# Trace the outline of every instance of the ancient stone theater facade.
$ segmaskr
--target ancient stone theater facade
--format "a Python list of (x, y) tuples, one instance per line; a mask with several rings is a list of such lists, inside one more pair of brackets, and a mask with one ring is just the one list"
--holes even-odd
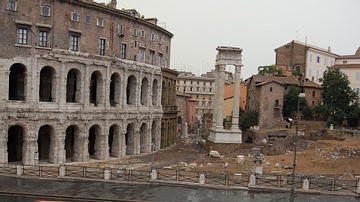
[(146, 19), (134, 10), (118, 10), (114, 0), (108, 5), (95, 3), (90, 0), (1, 0), (0, 5), (0, 67), (0, 126), (0, 163), (19, 162), (29, 165), (45, 162), (57, 164), (73, 161), (78, 162), (87, 162), (90, 158), (105, 160), (111, 157), (121, 158), (127, 155), (134, 155), (160, 149), (161, 145), (161, 123), (163, 110), (161, 104), (162, 82), (162, 67), (167, 68), (170, 61), (170, 45), (173, 34), (158, 26), (156, 18)]

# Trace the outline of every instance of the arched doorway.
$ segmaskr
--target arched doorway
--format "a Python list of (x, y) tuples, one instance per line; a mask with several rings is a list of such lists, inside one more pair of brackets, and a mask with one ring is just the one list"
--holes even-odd
[(97, 72), (92, 73), (91, 77), (90, 86), (90, 103), (93, 103), (95, 107), (96, 106), (101, 102), (102, 88), (102, 83), (103, 85), (102, 79), (102, 75), (99, 71), (95, 71)]
[(136, 95), (136, 82), (137, 82), (135, 77), (133, 75), (129, 77), (128, 78), (126, 90), (126, 100), (128, 105), (135, 105)]
[(148, 152), (148, 139), (147, 132), (148, 128), (147, 130), (147, 126), (144, 122), (141, 126), (140, 131), (140, 153), (144, 153)]
[(40, 72), (40, 77), (39, 96), (39, 100), (45, 102), (51, 102), (54, 100), (54, 96), (55, 94), (53, 92), (53, 83), (54, 71), (52, 67), (51, 67), (46, 66), (42, 68)]
[(115, 106), (120, 103), (120, 78), (119, 74), (115, 73), (111, 76), (110, 89), (110, 91), (109, 95), (110, 97), (109, 102), (110, 100), (110, 106)]
[(81, 78), (80, 71), (76, 69), (72, 69), (68, 72), (67, 76), (66, 93), (66, 102), (79, 102), (80, 94)]
[(37, 139), (38, 147), (38, 154), (39, 160), (42, 160), (49, 159), (50, 152), (50, 148), (51, 136), (53, 132), (53, 128), (51, 126), (47, 125), (41, 127), (38, 133), (38, 141)]
[(149, 83), (147, 78), (143, 78), (141, 86), (140, 104), (143, 105), (147, 105), (148, 101), (148, 89)]
[(25, 81), (26, 69), (24, 65), (17, 63), (15, 64), (14, 64), (10, 67), (9, 82), (9, 90), (8, 99), (11, 100), (25, 100), (25, 94), (26, 96), (25, 90), (26, 92), (25, 85)]
[(66, 154), (66, 159), (71, 158), (72, 158), (75, 152), (74, 148), (75, 146), (75, 139), (78, 138), (79, 130), (77, 126), (71, 125), (73, 126), (69, 126), (66, 130), (65, 146)]
[(128, 124), (127, 129), (125, 136), (126, 151), (126, 155), (134, 155), (135, 153), (135, 134), (134, 125), (132, 124)]
[(158, 82), (156, 79), (153, 81), (152, 94), (152, 105), (156, 106), (158, 101)]
[(17, 125), (15, 126), (13, 126), (8, 129), (8, 140), (7, 144), (8, 158), (8, 162), (22, 162), (22, 156), (23, 140), (24, 132), (22, 127)]

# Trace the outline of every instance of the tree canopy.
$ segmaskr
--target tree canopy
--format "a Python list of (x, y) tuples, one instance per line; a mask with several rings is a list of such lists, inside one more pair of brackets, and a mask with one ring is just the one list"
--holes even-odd
[(258, 74), (262, 74), (262, 75), (266, 74), (275, 73), (281, 74), (283, 73), (281, 68), (277, 68), (274, 64), (270, 65), (264, 66), (259, 66), (258, 69)]
[[(284, 95), (283, 113), (284, 117), (290, 116), (292, 112), (297, 111), (298, 101), (299, 92), (299, 88), (295, 86), (290, 86), (288, 93)], [(301, 98), (300, 101), (300, 109), (298, 110), (303, 111), (308, 105), (308, 104), (305, 98)]]
[(347, 75), (342, 72), (337, 68), (333, 68), (326, 71), (325, 72), (322, 85), (322, 96), (323, 104), (328, 107), (335, 121), (339, 121), (346, 118), (346, 114), (350, 114), (351, 110), (353, 109), (352, 105), (353, 105), (357, 102), (358, 96), (349, 86), (350, 82)]

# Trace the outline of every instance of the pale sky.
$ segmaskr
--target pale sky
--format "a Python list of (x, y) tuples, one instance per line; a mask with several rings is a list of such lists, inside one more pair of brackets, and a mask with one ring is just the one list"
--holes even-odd
[[(128, 9), (133, 8), (146, 18), (157, 18), (159, 26), (166, 25), (167, 30), (174, 34), (171, 46), (171, 69), (190, 71), (198, 75), (214, 69), (217, 46), (230, 46), (242, 48), (242, 78), (245, 79), (256, 73), (258, 66), (275, 64), (275, 54), (274, 49), (294, 40), (304, 42), (307, 37), (307, 43), (322, 48), (327, 49), (329, 45), (333, 53), (341, 55), (353, 55), (360, 45), (360, 0), (117, 0), (117, 9), (124, 8)], [(97, 2), (107, 3), (111, 0), (93, 0)]]

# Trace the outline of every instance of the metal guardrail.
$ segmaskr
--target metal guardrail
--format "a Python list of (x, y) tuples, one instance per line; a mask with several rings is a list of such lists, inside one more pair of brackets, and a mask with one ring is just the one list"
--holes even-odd
[[(67, 165), (61, 165), (60, 167), (52, 166), (41, 166), (37, 165), (33, 166), (24, 165), (0, 164), (0, 174), (9, 175), (21, 175), (39, 177), (46, 177), (55, 178), (62, 176), (72, 178), (82, 178), (108, 180), (118, 180), (142, 182), (148, 182), (151, 180), (155, 180), (177, 182), (183, 182), (195, 184), (206, 184), (218, 186), (235, 187), (249, 187), (249, 185), (273, 188), (276, 187), (290, 190), (292, 186), (292, 176), (288, 175), (274, 174), (266, 174), (254, 176), (255, 182), (251, 182), (249, 175), (245, 174), (211, 173), (197, 172), (166, 169), (156, 169), (156, 174), (155, 178), (152, 171), (144, 170), (128, 170), (105, 168)], [(353, 180), (338, 180), (330, 178), (317, 178), (313, 176), (295, 176), (294, 181), (296, 189), (302, 189), (308, 181), (308, 190), (315, 190), (329, 192), (334, 192), (354, 194), (358, 194), (359, 186), (359, 179)], [(309, 180), (305, 182), (305, 179)]]

